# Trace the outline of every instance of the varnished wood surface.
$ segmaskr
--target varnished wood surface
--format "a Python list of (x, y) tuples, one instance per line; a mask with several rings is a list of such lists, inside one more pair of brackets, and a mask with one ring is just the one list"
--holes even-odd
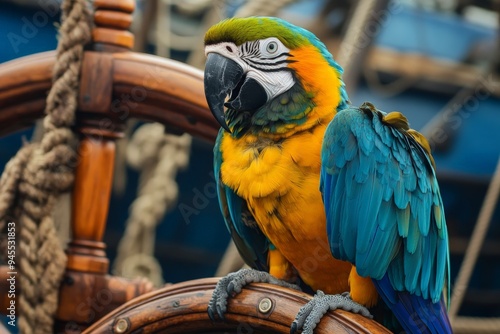
[(0, 136), (11, 133), (17, 130), (34, 125), (35, 120), (42, 117), (44, 112), (46, 96), (51, 87), (52, 73), (55, 60), (55, 52), (48, 52), (20, 58), (0, 64)]
[(135, 1), (131, 0), (96, 0), (93, 2), (94, 10), (94, 27), (92, 31), (92, 39), (93, 43), (99, 43), (104, 46), (104, 49), (109, 50), (108, 46), (112, 46), (130, 50), (134, 45), (134, 35), (127, 30), (130, 26), (132, 22), (132, 16), (135, 6)]
[(108, 212), (108, 201), (112, 184), (115, 153), (115, 142), (107, 140), (88, 138), (83, 138), (80, 143), (79, 154), (79, 162), (76, 169), (74, 191), (72, 215), (73, 227), (73, 235), (79, 239), (88, 240), (102, 240), (104, 231), (103, 228), (105, 224)]
[(132, 16), (126, 13), (119, 12), (110, 10), (100, 10), (95, 13), (94, 18), (94, 22), (98, 25), (104, 27), (113, 27), (124, 29), (128, 29), (132, 22)]
[(135, 5), (135, 1), (133, 0), (94, 0), (93, 2), (94, 8), (99, 9), (111, 9), (115, 11), (121, 11), (127, 13), (131, 13), (134, 11)]
[(109, 113), (110, 111), (112, 96), (112, 86), (113, 58), (112, 54), (104, 52), (97, 52), (87, 51), (82, 64), (80, 79), (78, 109), (81, 111), (87, 111), (91, 113)]
[[(102, 317), (109, 312), (135, 297), (142, 295), (153, 290), (152, 284), (144, 279), (136, 279), (132, 280), (108, 275), (99, 275), (68, 270), (65, 274), (60, 290), (59, 305), (56, 317), (57, 321), (56, 328), (71, 328), (77, 331), (82, 330)], [(54, 333), (61, 333), (65, 331), (55, 330)]]
[[(112, 87), (111, 114), (123, 121), (131, 117), (149, 121), (155, 121), (179, 128), (194, 135), (211, 141), (215, 139), (219, 126), (210, 113), (205, 99), (203, 87), (203, 72), (178, 62), (150, 55), (125, 52), (112, 54)], [(55, 52), (51, 51), (21, 58), (1, 64), (0, 69), (0, 136), (33, 125), (35, 120), (43, 116), (46, 95), (51, 86), (52, 70), (55, 60)], [(105, 117), (101, 114), (97, 116), (99, 121)]]
[[(100, 320), (87, 329), (84, 333), (117, 333), (116, 328), (121, 325), (127, 329), (120, 333), (203, 333), (225, 331), (229, 332), (256, 333), (289, 333), (291, 323), (302, 305), (310, 300), (310, 296), (301, 292), (268, 284), (252, 284), (243, 289), (241, 293), (229, 301), (226, 320), (213, 322), (209, 318), (207, 312), (207, 306), (218, 278), (207, 278), (175, 284), (141, 296), (123, 305)], [(326, 314), (315, 331), (316, 334), (327, 333), (390, 333), (387, 329), (375, 322), (360, 315), (339, 310)], [(260, 313), (258, 305), (263, 298), (270, 298), (273, 304), (271, 310), (267, 313)]]
[(102, 241), (106, 225), (112, 184), (115, 155), (115, 142), (102, 136), (89, 135), (84, 129), (80, 129), (83, 137), (80, 143), (78, 152), (79, 160), (76, 167), (72, 209), (72, 240), (67, 250), (68, 256), (67, 268), (71, 270), (107, 274), (109, 261), (106, 257), (104, 251), (105, 246)]
[(127, 49), (132, 49), (134, 42), (134, 35), (127, 31), (113, 29), (105, 27), (97, 27), (92, 30), (92, 39), (99, 43), (103, 43), (126, 47)]

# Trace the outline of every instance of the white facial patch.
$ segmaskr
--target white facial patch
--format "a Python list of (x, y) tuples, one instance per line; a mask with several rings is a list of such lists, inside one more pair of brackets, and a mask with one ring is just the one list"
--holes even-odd
[(247, 76), (256, 80), (260, 83), (266, 92), (269, 100), (290, 89), (295, 83), (292, 75), (290, 71), (263, 72), (258, 70), (253, 69), (247, 73)]

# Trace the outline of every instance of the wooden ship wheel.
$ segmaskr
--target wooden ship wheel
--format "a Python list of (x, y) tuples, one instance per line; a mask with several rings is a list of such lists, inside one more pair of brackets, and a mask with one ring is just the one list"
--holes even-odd
[[(94, 25), (91, 46), (84, 52), (74, 130), (80, 136), (79, 151), (72, 197), (71, 240), (66, 249), (67, 261), (63, 280), (59, 289), (59, 302), (55, 317), (54, 332), (119, 333), (145, 332), (188, 333), (235, 331), (262, 333), (288, 333), (292, 321), (298, 311), (311, 297), (304, 293), (267, 284), (252, 284), (230, 301), (226, 321), (213, 322), (208, 318), (207, 304), (216, 283), (216, 278), (201, 279), (168, 286), (154, 291), (151, 284), (143, 280), (130, 280), (108, 274), (109, 261), (104, 250), (103, 235), (105, 231), (111, 189), (116, 139), (121, 137), (127, 119), (131, 118), (159, 122), (180, 133), (186, 132), (213, 142), (219, 127), (208, 110), (203, 91), (203, 73), (184, 64), (159, 57), (131, 52), (134, 36), (127, 30), (131, 24), (134, 0), (94, 0)], [(47, 94), (51, 86), (52, 72), (56, 59), (56, 52), (47, 52), (22, 58), (0, 65), (0, 135), (5, 135), (34, 124), (36, 120), (43, 117)], [(359, 315), (336, 310), (323, 318), (315, 333), (390, 333), (377, 323)], [(111, 291), (105, 307), (80, 307), (103, 291)], [(5, 313), (9, 301), (5, 292), (0, 295), (0, 310)], [(3, 265), (0, 269), (0, 282), (6, 283), (8, 268)], [(133, 107), (128, 106), (126, 96), (135, 97)], [(23, 287), (18, 284), (15, 289), (19, 292)]]

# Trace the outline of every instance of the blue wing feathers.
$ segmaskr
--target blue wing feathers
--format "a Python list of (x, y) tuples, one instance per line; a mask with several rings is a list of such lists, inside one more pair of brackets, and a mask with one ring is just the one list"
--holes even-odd
[(422, 243), (420, 239), (416, 245), (414, 253), (404, 252), (404, 264), (405, 280), (405, 284), (406, 290), (412, 293), (421, 294), (422, 291), (419, 284), (420, 274), (422, 263)]
[[(358, 221), (358, 230), (363, 232), (361, 233), (357, 233), (357, 254), (362, 253), (366, 253), (372, 245), (373, 235), (378, 225), (373, 223), (377, 216), (382, 203), (383, 193), (381, 188), (372, 191), (367, 187), (359, 187), (359, 191), (357, 192), (356, 196), (350, 199), (351, 202), (358, 202), (349, 207), (351, 207), (357, 204), (358, 206), (357, 210), (351, 210), (350, 212), (353, 217), (352, 225), (355, 225)], [(375, 173), (371, 173), (367, 181), (373, 183), (377, 182)], [(359, 201), (359, 198), (363, 198), (367, 201)], [(372, 217), (368, 219), (363, 219), (363, 217)]]
[(356, 153), (356, 148), (358, 144), (356, 139), (354, 135), (351, 133), (346, 133), (348, 134), (344, 137), (345, 143), (344, 141), (343, 145), (345, 148), (344, 152), (344, 156), (343, 154), (345, 160), (343, 161), (342, 165), (347, 161), (351, 161), (354, 157)]
[(425, 291), (430, 285), (432, 261), (432, 256), (436, 251), (436, 245), (435, 241), (436, 235), (431, 234), (429, 238), (422, 238), (422, 267), (420, 275), (420, 290)]
[(408, 207), (403, 210), (397, 210), (396, 208), (396, 221), (399, 234), (402, 237), (407, 237), (408, 235), (409, 230), (410, 214), (410, 208)]
[(402, 252), (398, 252), (398, 253), (388, 268), (388, 272), (387, 272), (390, 282), (392, 286), (395, 291), (404, 291), (405, 289), (404, 280), (401, 279), (401, 276), (404, 275), (404, 263), (403, 256), (404, 256)]
[[(416, 314), (406, 325), (410, 333), (420, 333), (416, 329), (421, 321), (430, 333), (447, 333), (451, 331), (444, 307), (442, 296), (444, 284), (449, 284), (449, 263), (448, 242), (443, 207), (431, 159), (413, 136), (406, 132), (409, 128), (405, 122), (397, 117), (386, 118), (386, 114), (365, 105), (360, 108), (349, 108), (339, 112), (328, 127), (323, 141), (321, 187), (326, 210), (328, 234), (333, 255), (356, 265), (358, 274), (384, 281), (377, 288), (386, 302), (396, 315), (410, 317)], [(443, 315), (444, 319), (428, 320)], [(398, 317), (400, 322), (406, 321)]]
[[(238, 222), (241, 218), (243, 200), (236, 195), (233, 190), (228, 187), (224, 187), (226, 202), (227, 207), (229, 208), (230, 220), (232, 222)], [(242, 232), (243, 224), (234, 224), (234, 228), (239, 235), (243, 234)]]
[[(384, 201), (377, 217), (376, 231), (371, 235), (370, 246), (365, 253), (357, 253), (356, 260), (358, 274), (365, 276), (369, 276), (373, 278), (380, 278), (384, 276), (386, 272), (385, 268), (387, 268), (389, 264), (396, 255), (395, 248), (393, 245), (397, 245), (400, 241), (396, 229), (391, 229), (383, 230), (382, 228), (387, 221), (387, 217), (392, 209), (391, 204)], [(374, 242), (375, 239), (379, 240), (379, 244), (383, 247), (378, 249)], [(378, 256), (378, 252), (389, 255), (384, 257)]]
[[(358, 233), (358, 225), (352, 226), (350, 223), (352, 218), (352, 214), (355, 210), (350, 210), (350, 202), (351, 200), (349, 196), (343, 196), (344, 198), (340, 206), (337, 210), (340, 210), (340, 220), (346, 222), (346, 224), (341, 225), (339, 230), (340, 234), (340, 239), (345, 253), (344, 257), (351, 258), (355, 256), (356, 252), (356, 237)], [(345, 168), (339, 174), (338, 180), (345, 180)], [(342, 193), (343, 188), (341, 185), (338, 189), (337, 193)], [(345, 239), (348, 242), (344, 242)]]
[(407, 253), (413, 253), (417, 250), (416, 249), (421, 236), (420, 232), (414, 211), (410, 208), (410, 211), (412, 211), (412, 215), (411, 213), (410, 217), (408, 235), (406, 239), (406, 249)]
[(382, 200), (378, 211), (376, 214), (376, 224), (381, 231), (385, 232), (389, 231), (394, 232), (394, 229), (392, 228), (392, 224), (390, 221), (394, 208), (392, 203), (388, 201)]

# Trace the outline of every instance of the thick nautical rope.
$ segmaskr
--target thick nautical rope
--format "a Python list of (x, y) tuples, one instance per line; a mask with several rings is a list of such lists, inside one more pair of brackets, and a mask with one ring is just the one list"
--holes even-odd
[(59, 194), (70, 189), (74, 179), (73, 170), (76, 165), (77, 158), (73, 145), (76, 141), (70, 128), (73, 124), (78, 94), (79, 76), (85, 46), (91, 39), (91, 16), (87, 0), (65, 0), (62, 4), (62, 22), (52, 85), (46, 101), (46, 115), (43, 123), (45, 132), (40, 143), (25, 145), (6, 166), (0, 181), (0, 231), (4, 228), (7, 220), (11, 220), (19, 226), (18, 243), (19, 280), (22, 292), (17, 297), (19, 304), (19, 328), (21, 333), (53, 333), (53, 316), (57, 310), (59, 286), (65, 269), (66, 259), (63, 247), (58, 238), (51, 215), (52, 210)]

